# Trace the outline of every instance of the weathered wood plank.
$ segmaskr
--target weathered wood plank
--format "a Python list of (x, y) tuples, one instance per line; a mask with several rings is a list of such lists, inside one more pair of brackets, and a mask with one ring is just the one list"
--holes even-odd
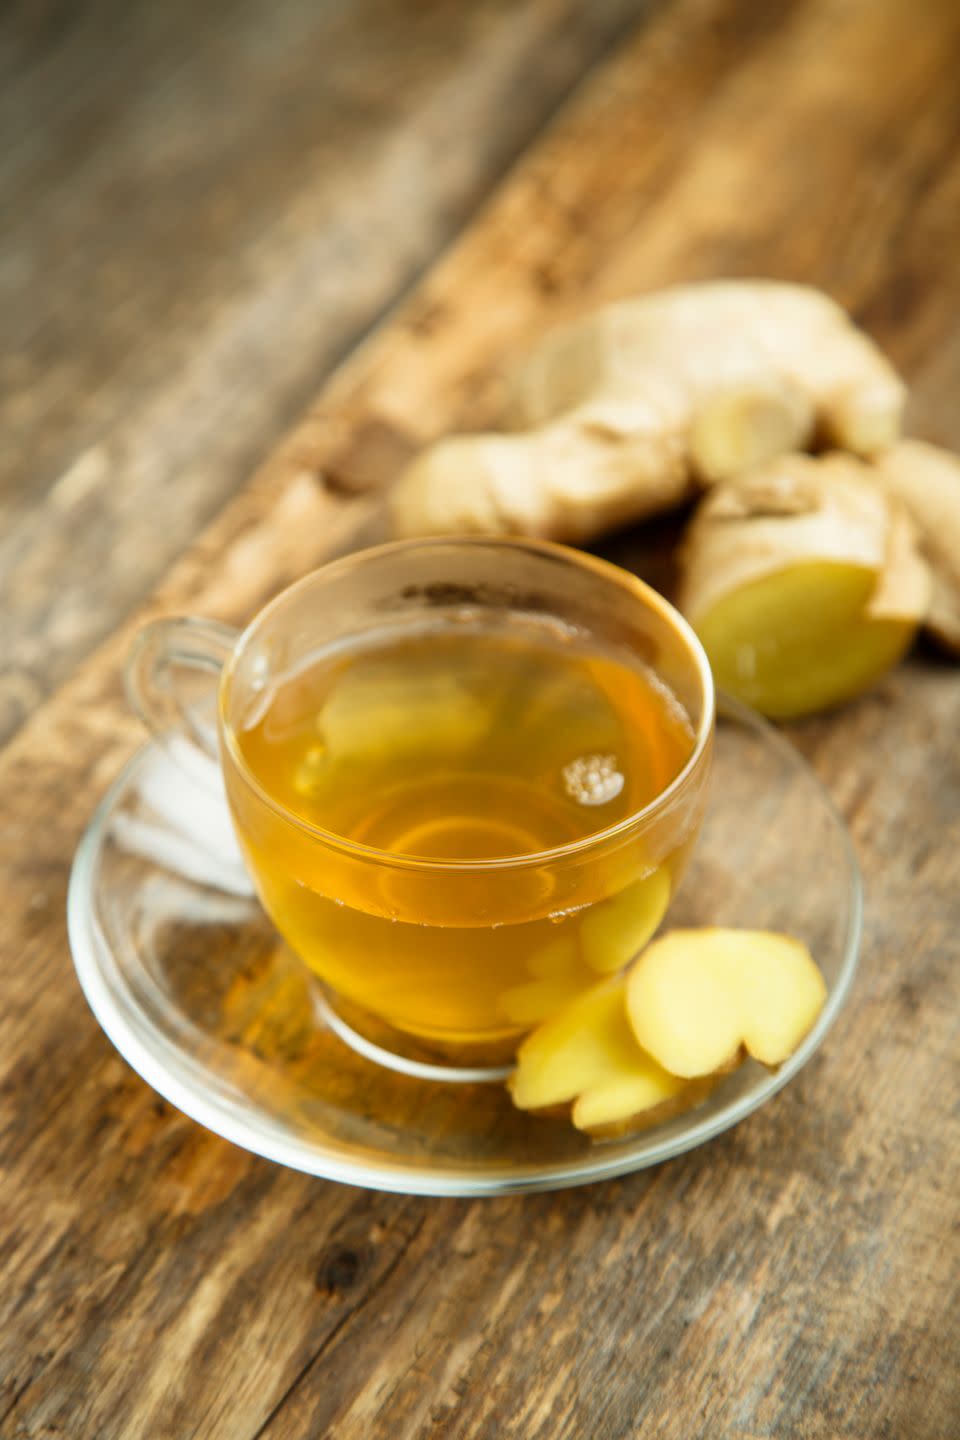
[[(137, 739), (116, 681), (129, 626), (32, 718), (0, 757), (5, 924), (0, 989), (0, 1131), (5, 1283), (0, 1292), (0, 1434), (125, 1437), (453, 1437), (457, 1440), (754, 1436), (944, 1440), (957, 1430), (958, 1257), (955, 1237), (960, 790), (955, 741), (960, 698), (956, 671), (923, 653), (856, 705), (793, 729), (849, 817), (868, 879), (868, 937), (854, 1001), (817, 1061), (772, 1105), (714, 1144), (645, 1176), (553, 1196), (469, 1204), (364, 1196), (283, 1173), (230, 1149), (161, 1105), (109, 1050), (71, 982), (61, 915), (70, 855), (94, 799)], [(405, 441), (482, 413), (489, 364), (564, 309), (625, 287), (699, 274), (758, 271), (820, 281), (857, 309), (908, 372), (927, 432), (960, 443), (953, 400), (960, 382), (960, 254), (944, 241), (960, 212), (960, 98), (951, 80), (960, 59), (960, 16), (949, 2), (808, 0), (777, 13), (736, 0), (682, 0), (664, 10), (589, 84), (409, 303), (345, 365), (300, 428), (174, 571), (153, 603), (242, 619), (275, 587), (357, 537), (378, 504), (325, 491), (324, 472), (384, 481)], [(611, 550), (626, 560), (639, 553), (637, 537), (620, 537)]]
[(650, 0), (484, 0), (466, 7), (451, 0), (249, 3), (128, 5), (102, 0), (81, 9), (14, 7), (0, 22), (0, 211), (5, 215), (0, 254), (0, 597), (6, 616), (0, 648), (0, 739), (8, 735), (44, 694), (142, 597), (308, 402), (331, 366), (449, 239), (579, 76)]

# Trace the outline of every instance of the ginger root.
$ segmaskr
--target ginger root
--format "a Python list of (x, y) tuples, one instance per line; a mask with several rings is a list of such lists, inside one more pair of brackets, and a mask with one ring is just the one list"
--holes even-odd
[(675, 419), (683, 411), (694, 468), (709, 483), (785, 451), (803, 449), (815, 430), (822, 441), (864, 456), (889, 447), (898, 438), (906, 389), (894, 370), (876, 346), (827, 295), (811, 287), (756, 279), (687, 284), (611, 305), (552, 334), (512, 376), (511, 419), (524, 427), (543, 423), (603, 392), (651, 393)]
[(710, 1075), (735, 1063), (742, 1049), (767, 1066), (776, 1067), (791, 1055), (814, 1024), (826, 997), (826, 983), (806, 947), (794, 939), (773, 932), (712, 929), (674, 931), (652, 943), (633, 965), (627, 981), (626, 1002), (631, 1026), (640, 1045), (672, 1075), (689, 1079)]
[(822, 439), (865, 456), (891, 445), (898, 437), (905, 388), (878, 349), (826, 295), (807, 287), (753, 280), (683, 286), (610, 306), (549, 336), (508, 381), (510, 419), (522, 433), (465, 435), (440, 441), (417, 456), (399, 478), (390, 499), (394, 529), (400, 537), (471, 531), (581, 541), (680, 504), (702, 487)]
[(719, 685), (772, 717), (793, 717), (831, 706), (860, 692), (903, 656), (930, 604), (930, 576), (914, 545), (912, 527), (903, 509), (879, 487), (875, 469), (846, 455), (831, 454), (818, 459), (790, 455), (716, 487), (702, 501), (685, 536), (680, 606), (702, 639)]
[(499, 1007), (502, 1014), (511, 1024), (529, 1026), (539, 1024), (596, 984), (597, 976), (584, 965), (576, 940), (572, 937), (563, 937), (542, 947), (528, 958), (527, 965), (531, 978), (505, 990), (500, 996)]
[(924, 623), (933, 636), (948, 650), (960, 655), (960, 458), (938, 447), (919, 441), (905, 440), (880, 457), (876, 468), (880, 482), (907, 510), (918, 534), (921, 551), (930, 568), (932, 576), (932, 595)]
[(601, 975), (612, 975), (620, 970), (647, 945), (663, 919), (671, 898), (672, 886), (669, 871), (661, 866), (609, 899), (594, 904), (581, 923), (580, 937), (584, 960), (591, 970)]
[(605, 399), (584, 407), (561, 422), (522, 435), (487, 434), (456, 436), (441, 440), (414, 459), (399, 478), (389, 497), (394, 532), (400, 537), (463, 533), (518, 535), (583, 543), (606, 531), (677, 506), (697, 492), (684, 460), (682, 444), (665, 435), (656, 408), (639, 396), (633, 399)]
[(620, 1138), (664, 1122), (702, 1102), (709, 1094), (720, 1077), (704, 1077), (698, 1080), (679, 1083), (651, 1061), (632, 1073), (601, 1082), (580, 1094), (573, 1104), (570, 1117), (575, 1127), (597, 1140)]
[[(921, 622), (949, 649), (960, 655), (960, 460), (921, 442), (899, 440), (905, 387), (880, 351), (827, 296), (809, 287), (756, 280), (690, 284), (613, 304), (548, 336), (506, 379), (508, 432), (454, 436), (426, 448), (401, 474), (389, 499), (395, 532), (401, 536), (467, 532), (527, 535), (582, 544), (610, 529), (650, 517), (707, 491), (687, 532), (680, 605), (701, 636), (720, 685), (774, 718), (791, 718), (829, 707), (857, 695), (902, 657)], [(814, 460), (799, 452), (837, 447)], [(607, 974), (614, 962), (603, 959), (592, 968)]]
[(579, 942), (571, 936), (559, 937), (533, 953), (526, 962), (531, 978), (502, 992), (498, 1006), (506, 1019), (517, 1025), (537, 1025), (596, 985), (598, 977), (616, 975), (647, 945), (662, 921), (671, 897), (672, 885), (669, 870), (662, 865), (606, 900), (596, 902), (585, 916), (580, 927)]
[(551, 1111), (574, 1104), (571, 1117), (578, 1128), (600, 1134), (620, 1133), (654, 1123), (704, 1095), (703, 1086), (694, 1087), (668, 1073), (639, 1047), (628, 1022), (625, 1001), (625, 981), (621, 978), (597, 984), (545, 1021), (522, 1042), (517, 1055), (517, 1067), (507, 1084), (517, 1108), (534, 1111)]
[(747, 1053), (774, 1068), (790, 1056), (817, 1020), (827, 994), (823, 977), (803, 943), (773, 932), (710, 929), (674, 931), (647, 946), (624, 976), (594, 985), (558, 1009), (522, 1042), (508, 1087), (517, 1108), (549, 1114), (568, 1110), (574, 1126), (598, 1138), (622, 1135), (658, 1123), (704, 1100), (720, 1078), (736, 1068)]

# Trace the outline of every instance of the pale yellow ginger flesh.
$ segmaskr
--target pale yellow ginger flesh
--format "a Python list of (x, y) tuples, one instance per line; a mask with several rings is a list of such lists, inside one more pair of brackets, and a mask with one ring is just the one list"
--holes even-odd
[(879, 458), (877, 472), (881, 483), (907, 510), (918, 534), (920, 547), (932, 573), (932, 594), (924, 625), (943, 646), (960, 655), (960, 457), (921, 441), (905, 440)]
[(418, 672), (414, 685), (408, 665), (401, 659), (376, 655), (358, 657), (335, 685), (318, 718), (318, 734), (329, 753), (339, 760), (359, 761), (387, 754), (459, 753), (483, 738), (488, 722), (470, 686), (455, 673)]
[(672, 1075), (689, 1079), (711, 1075), (735, 1062), (742, 1049), (766, 1066), (777, 1067), (793, 1053), (814, 1024), (826, 1000), (826, 983), (806, 947), (798, 941), (773, 932), (707, 929), (673, 931), (654, 942), (634, 964), (627, 979), (626, 1000), (630, 1023), (639, 1045)]
[(573, 936), (561, 936), (535, 951), (526, 961), (530, 979), (504, 990), (499, 999), (499, 1010), (510, 1023), (525, 1026), (537, 1025), (596, 984), (598, 976), (615, 976), (645, 947), (659, 926), (668, 907), (672, 889), (669, 871), (661, 866), (613, 896), (592, 906), (580, 925), (579, 940)]
[(526, 965), (530, 978), (503, 991), (499, 1000), (499, 1008), (505, 1020), (514, 1025), (526, 1027), (534, 1026), (556, 1013), (576, 997), (596, 984), (596, 976), (584, 965), (576, 938), (566, 934), (540, 947), (527, 957)]
[(930, 574), (914, 544), (912, 527), (901, 507), (877, 484), (876, 469), (847, 455), (831, 454), (823, 457), (787, 456), (714, 488), (699, 505), (685, 538), (679, 603), (702, 640), (719, 685), (771, 717), (793, 717), (831, 706), (860, 693), (903, 656), (930, 604)]
[(860, 454), (872, 455), (899, 437), (904, 388), (884, 356), (828, 297), (810, 288), (765, 281), (731, 281), (678, 287), (608, 307), (548, 337), (511, 376), (508, 412), (517, 433), (467, 435), (442, 440), (417, 457), (399, 478), (390, 500), (395, 532), (402, 536), (467, 532), (518, 534), (579, 542), (678, 505), (702, 487), (823, 439)]
[[(643, 1118), (693, 1093), (686, 1083), (667, 1073), (638, 1046), (627, 1019), (624, 980), (620, 978), (597, 984), (545, 1021), (519, 1047), (516, 1069), (508, 1083), (514, 1103), (522, 1110), (551, 1111), (576, 1101), (580, 1106), (579, 1119), (597, 1117), (597, 1126), (627, 1125)], [(611, 1114), (614, 1092), (623, 1097), (627, 1110)]]
[(605, 1081), (583, 1092), (574, 1102), (570, 1117), (575, 1127), (597, 1139), (618, 1138), (664, 1122), (705, 1100), (719, 1077), (705, 1077), (699, 1080), (679, 1083), (651, 1061), (631, 1073)]
[(569, 1108), (573, 1125), (598, 1138), (625, 1134), (664, 1120), (702, 1101), (720, 1078), (736, 1067), (747, 1053), (769, 1067), (777, 1067), (793, 1053), (815, 1023), (826, 999), (826, 983), (806, 947), (795, 939), (771, 932), (707, 928), (674, 931), (649, 945), (634, 962), (627, 975), (592, 986), (549, 1015), (521, 1044), (508, 1086), (515, 1104), (523, 1110), (552, 1113)]
[(580, 932), (581, 945), (584, 959), (591, 970), (601, 975), (615, 974), (643, 949), (660, 925), (669, 904), (672, 888), (669, 872), (662, 866), (612, 897), (593, 906), (582, 922)]

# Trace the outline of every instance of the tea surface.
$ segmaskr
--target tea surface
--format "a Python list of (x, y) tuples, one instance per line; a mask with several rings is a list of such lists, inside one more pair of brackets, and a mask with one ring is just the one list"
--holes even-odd
[(684, 711), (663, 684), (648, 671), (570, 640), (564, 643), (531, 626), (497, 632), (454, 627), (411, 634), (319, 658), (275, 689), (265, 714), (239, 738), (246, 762), (268, 792), (304, 819), (345, 838), (397, 854), (467, 860), (523, 855), (567, 844), (610, 826), (653, 800), (679, 772), (692, 751), (693, 735)]

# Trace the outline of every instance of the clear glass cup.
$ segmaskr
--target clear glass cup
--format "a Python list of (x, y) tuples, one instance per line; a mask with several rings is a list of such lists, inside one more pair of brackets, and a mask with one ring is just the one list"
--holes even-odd
[[(403, 542), (358, 552), (303, 578), (267, 605), (241, 634), (210, 622), (177, 619), (157, 621), (139, 635), (127, 669), (128, 689), (136, 709), (183, 763), (193, 747), (218, 760), (240, 846), (262, 903), (279, 931), (324, 985), (329, 1019), (347, 1039), (398, 1068), (442, 1060), (436, 1071), (458, 1079), (505, 1061), (551, 999), (570, 993), (561, 940), (575, 938), (584, 984), (622, 968), (656, 929), (684, 870), (704, 816), (711, 759), (715, 700), (709, 665), (695, 634), (667, 601), (633, 576), (589, 555), (541, 542), (467, 538)], [(665, 683), (685, 709), (695, 735), (692, 753), (680, 773), (652, 802), (602, 831), (551, 850), (504, 859), (436, 860), (375, 849), (311, 824), (287, 808), (248, 765), (238, 738), (262, 714), (278, 681), (332, 646), (415, 631), (429, 621), (486, 628), (520, 618), (584, 636), (601, 648), (639, 658)], [(491, 976), (489, 987), (464, 981)]]

